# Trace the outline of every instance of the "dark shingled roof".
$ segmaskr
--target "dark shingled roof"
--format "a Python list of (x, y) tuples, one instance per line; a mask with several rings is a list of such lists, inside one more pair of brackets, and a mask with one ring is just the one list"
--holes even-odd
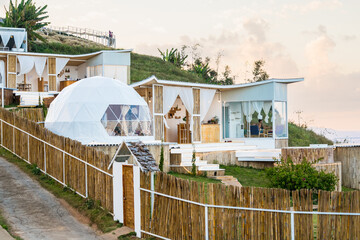
[(141, 165), (141, 169), (145, 172), (148, 172), (159, 171), (159, 168), (155, 160), (149, 150), (143, 142), (139, 141), (140, 142), (128, 142), (127, 145), (129, 149), (136, 158), (137, 162)]

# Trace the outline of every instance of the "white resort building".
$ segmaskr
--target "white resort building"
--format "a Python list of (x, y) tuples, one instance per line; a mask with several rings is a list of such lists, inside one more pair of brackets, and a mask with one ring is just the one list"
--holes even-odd
[[(132, 50), (120, 50), (102, 51), (80, 55), (68, 55), (27, 52), (26, 32), (20, 29), (0, 28), (1, 43), (0, 48), (0, 72), (3, 88), (20, 97), (20, 106), (37, 105), (43, 97), (57, 96), (50, 106), (45, 126), (56, 133), (79, 141), (84, 144), (98, 146), (115, 145), (110, 152), (115, 155), (117, 147), (124, 141), (142, 140), (149, 146), (166, 145), (169, 153), (166, 161), (167, 169), (177, 171), (191, 167), (191, 155), (195, 149), (197, 156), (196, 164), (200, 171), (210, 171), (217, 175), (223, 173), (214, 162), (235, 164), (239, 162), (250, 163), (273, 163), (275, 158), (279, 158), (280, 148), (288, 146), (287, 85), (293, 83), (303, 81), (303, 78), (289, 79), (271, 79), (260, 82), (230, 85), (225, 86), (166, 80), (160, 80), (153, 76), (138, 82), (131, 84), (130, 67), (131, 67), (130, 56)], [(154, 156), (157, 161), (159, 156)]]

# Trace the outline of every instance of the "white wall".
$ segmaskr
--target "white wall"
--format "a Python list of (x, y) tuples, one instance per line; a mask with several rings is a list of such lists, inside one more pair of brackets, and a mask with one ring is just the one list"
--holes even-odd
[(78, 77), (79, 79), (83, 79), (87, 77), (87, 73), (86, 71), (87, 65), (88, 64), (84, 63), (78, 66)]
[(274, 83), (266, 83), (268, 84), (254, 86), (243, 88), (239, 88), (223, 91), (222, 92), (222, 101), (228, 102), (231, 101), (260, 101), (273, 100), (274, 96)]
[(127, 69), (129, 67), (125, 66), (109, 65), (104, 65), (104, 72), (103, 76), (106, 77), (117, 79), (126, 84), (127, 84), (127, 76), (128, 72)]

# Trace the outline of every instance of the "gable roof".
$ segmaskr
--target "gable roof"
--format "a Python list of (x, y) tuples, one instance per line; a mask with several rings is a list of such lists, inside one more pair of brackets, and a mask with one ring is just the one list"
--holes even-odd
[(135, 88), (140, 86), (147, 85), (149, 86), (154, 84), (169, 85), (175, 86), (190, 87), (208, 88), (215, 89), (228, 90), (232, 89), (248, 87), (262, 85), (275, 82), (278, 83), (283, 83), (287, 84), (304, 81), (304, 78), (298, 78), (280, 79), (276, 79), (274, 78), (262, 81), (249, 83), (238, 84), (228, 85), (224, 85), (206, 84), (202, 83), (184, 82), (167, 80), (163, 80), (157, 79), (157, 77), (153, 75), (152, 76), (148, 78), (130, 85), (131, 86)]

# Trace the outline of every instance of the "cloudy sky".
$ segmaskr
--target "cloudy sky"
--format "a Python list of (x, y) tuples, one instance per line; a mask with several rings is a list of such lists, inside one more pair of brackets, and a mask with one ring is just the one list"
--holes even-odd
[[(69, 26), (86, 27), (105, 31), (112, 30), (117, 37), (117, 48), (133, 48), (135, 52), (159, 56), (157, 48), (163, 49), (199, 43), (202, 56), (208, 56), (214, 60), (219, 51), (223, 54), (220, 66), (229, 65), (238, 82), (249, 76), (254, 60), (261, 59), (266, 60), (266, 68), (271, 78), (281, 78), (304, 77), (306, 82), (289, 85), (289, 118), (297, 121), (297, 116), (294, 112), (300, 110), (302, 119), (312, 126), (332, 128), (340, 130), (360, 130), (360, 27), (359, 0), (251, 0), (224, 0), (220, 1), (210, 0), (184, 0), (180, 1), (158, 0), (134, 0), (130, 1), (118, 0), (46, 0), (35, 0), (39, 5), (47, 4), (51, 23), (55, 26)], [(0, 0), (1, 5), (8, 4), (8, 0)], [(4, 10), (1, 6), (0, 14), (3, 15)]]

